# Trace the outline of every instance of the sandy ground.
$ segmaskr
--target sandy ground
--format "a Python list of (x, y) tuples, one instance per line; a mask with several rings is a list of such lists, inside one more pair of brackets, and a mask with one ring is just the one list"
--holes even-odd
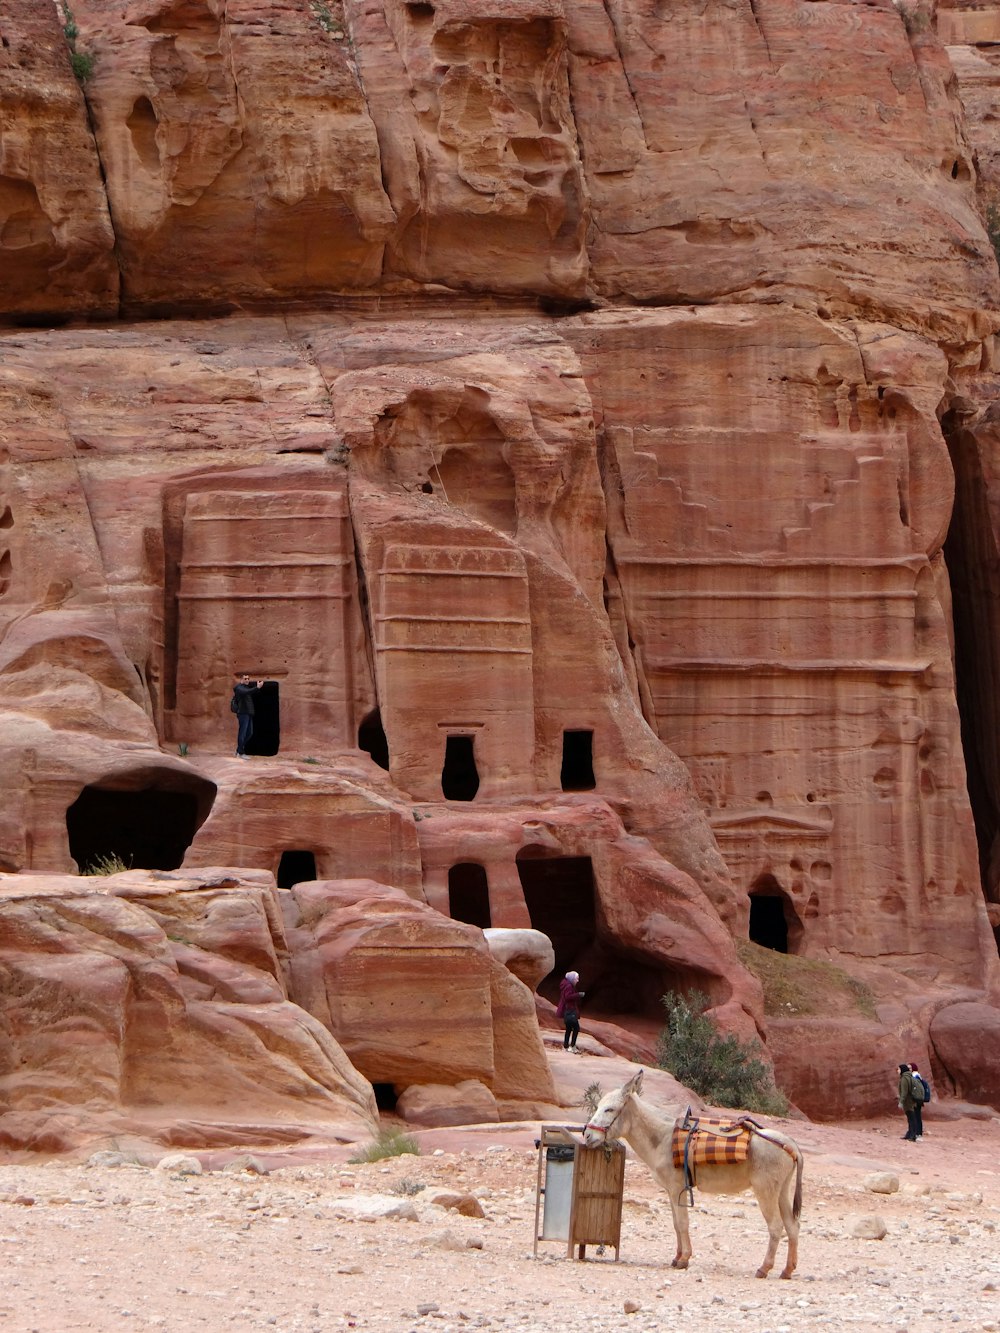
[[(340, 1161), (288, 1163), (259, 1176), (217, 1159), (200, 1177), (143, 1165), (0, 1165), (0, 1328), (25, 1333), (83, 1330), (330, 1330), (548, 1330), (569, 1332), (751, 1329), (760, 1333), (840, 1326), (917, 1332), (1000, 1330), (1000, 1121), (929, 1120), (923, 1143), (902, 1143), (903, 1118), (831, 1126), (781, 1121), (807, 1152), (800, 1269), (790, 1282), (752, 1277), (765, 1249), (766, 1232), (752, 1195), (698, 1198), (692, 1218), (694, 1261), (686, 1273), (669, 1268), (674, 1241), (667, 1202), (640, 1161), (627, 1163), (621, 1254), (569, 1261), (561, 1244), (543, 1241), (533, 1259), (537, 1124), (422, 1133), (422, 1154), (362, 1166)], [(578, 1084), (598, 1077), (609, 1090), (628, 1066), (553, 1052), (558, 1074)], [(337, 1215), (342, 1203), (373, 1194), (413, 1208), (412, 1219), (359, 1220)], [(476, 1194), (486, 1217), (471, 1218), (426, 1202), (435, 1188)], [(888, 1230), (882, 1241), (854, 1238), (854, 1218), (880, 1216)], [(899, 1175), (898, 1194), (869, 1193), (863, 1179), (879, 1169)]]

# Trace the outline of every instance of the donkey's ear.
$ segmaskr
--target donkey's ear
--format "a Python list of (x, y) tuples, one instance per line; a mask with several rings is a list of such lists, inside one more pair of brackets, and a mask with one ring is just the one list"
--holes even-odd
[(623, 1092), (627, 1095), (637, 1095), (641, 1093), (643, 1074), (644, 1071), (641, 1068), (625, 1086)]

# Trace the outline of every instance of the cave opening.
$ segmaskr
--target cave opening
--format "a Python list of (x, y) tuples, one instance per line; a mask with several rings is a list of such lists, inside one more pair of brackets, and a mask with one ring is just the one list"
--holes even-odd
[(453, 919), (485, 929), (491, 927), (491, 914), (487, 873), (481, 863), (463, 862), (451, 866), (448, 873), (449, 913)]
[(260, 756), (274, 756), (279, 752), (280, 742), (280, 703), (278, 682), (266, 681), (253, 697), (254, 707), (253, 733), (246, 747), (246, 754)]
[(397, 1097), (393, 1083), (373, 1083), (372, 1087), (375, 1096), (376, 1106), (379, 1111), (394, 1112), (397, 1104)]
[(474, 753), (474, 737), (467, 735), (448, 735), (446, 739), (445, 755), (441, 781), (442, 793), (446, 800), (473, 801), (478, 791), (480, 781)]
[(276, 881), (279, 888), (291, 888), (298, 883), (315, 880), (317, 876), (317, 871), (315, 855), (312, 851), (299, 849), (289, 849), (282, 852), (276, 876)]
[(581, 791), (594, 790), (596, 783), (593, 766), (593, 732), (589, 730), (565, 730), (563, 734), (563, 741), (561, 775), (561, 787), (563, 791)]
[(797, 952), (802, 937), (802, 924), (788, 895), (772, 875), (766, 874), (760, 876), (750, 890), (749, 939), (761, 947), (784, 954)]
[(582, 1012), (585, 1029), (587, 1017), (624, 1017), (654, 1038), (664, 1024), (663, 996), (670, 990), (687, 991), (693, 987), (715, 996), (718, 988), (714, 979), (685, 968), (652, 963), (642, 955), (607, 938), (600, 924), (594, 868), (590, 857), (553, 855), (548, 848), (531, 844), (518, 852), (516, 864), (532, 927), (548, 936), (555, 952), (555, 968), (538, 986), (538, 992), (554, 1003), (558, 998), (559, 984), (567, 971), (577, 970), (585, 997)]
[(387, 772), (390, 766), (388, 741), (384, 729), (379, 708), (375, 708), (365, 716), (358, 729), (358, 748), (369, 754), (374, 763)]
[(558, 980), (571, 968), (584, 973), (583, 961), (594, 944), (597, 932), (595, 883), (591, 857), (540, 855), (529, 846), (518, 853), (516, 865), (532, 927), (549, 937), (555, 953), (555, 973)]
[[(942, 419), (942, 429), (949, 449), (955, 477), (955, 498), (944, 550), (951, 591), (955, 687), (969, 797), (977, 838), (981, 886), (988, 902), (1000, 903), (1000, 660), (1000, 588), (995, 573), (1000, 555), (989, 504), (990, 484), (984, 473), (978, 437), (964, 425), (960, 411), (950, 410)], [(1000, 951), (1000, 932), (994, 931)]]
[(65, 814), (70, 853), (83, 874), (114, 862), (136, 869), (171, 870), (180, 867), (197, 831), (210, 812), (217, 790), (214, 784), (203, 779), (167, 772), (161, 774), (145, 772), (117, 776), (112, 780), (85, 786)]
[(749, 937), (751, 941), (765, 948), (782, 953), (788, 953), (788, 927), (785, 919), (783, 903), (779, 897), (756, 893), (750, 900)]

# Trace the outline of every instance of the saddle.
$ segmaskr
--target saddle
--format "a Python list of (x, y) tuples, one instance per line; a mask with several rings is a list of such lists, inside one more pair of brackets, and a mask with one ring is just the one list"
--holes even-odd
[(692, 1191), (696, 1184), (696, 1168), (700, 1165), (730, 1165), (745, 1162), (748, 1158), (751, 1135), (761, 1127), (751, 1117), (743, 1115), (731, 1120), (716, 1119), (694, 1116), (689, 1106), (682, 1120), (675, 1123), (671, 1142), (673, 1166), (684, 1171), (684, 1189), (688, 1195), (689, 1204), (694, 1204)]

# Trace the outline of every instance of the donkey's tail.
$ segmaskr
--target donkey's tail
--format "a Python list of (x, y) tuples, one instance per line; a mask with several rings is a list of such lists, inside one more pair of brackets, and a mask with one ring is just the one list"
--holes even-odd
[(793, 1218), (798, 1219), (801, 1213), (803, 1194), (802, 1186), (804, 1166), (804, 1156), (800, 1148), (796, 1144), (796, 1180), (793, 1201)]

